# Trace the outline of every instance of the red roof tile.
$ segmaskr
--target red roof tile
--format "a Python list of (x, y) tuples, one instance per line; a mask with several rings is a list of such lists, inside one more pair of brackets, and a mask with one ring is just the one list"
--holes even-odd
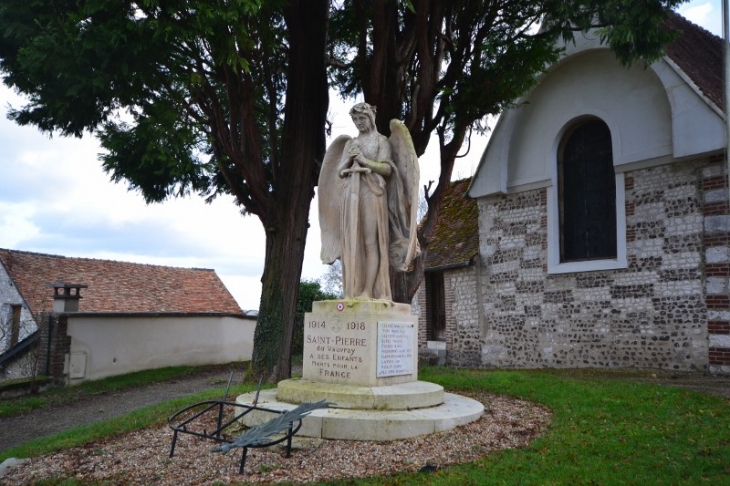
[(79, 312), (107, 313), (210, 313), (243, 314), (240, 308), (214, 270), (189, 268), (181, 268), (82, 258), (76, 258), (11, 250), (0, 249), (0, 262), (5, 268), (33, 313), (53, 310), (53, 289), (48, 285), (58, 283), (89, 285), (81, 293)]
[(714, 103), (720, 110), (724, 109), (722, 40), (721, 38), (694, 24), (678, 14), (671, 12), (666, 25), (669, 29), (682, 31), (682, 33), (667, 49), (667, 56), (695, 83), (702, 93)]
[(479, 251), (478, 220), (478, 209), (476, 200), (467, 197), (466, 193), (471, 181), (471, 177), (457, 181), (452, 181), (446, 191), (435, 231), (428, 247), (425, 266), (426, 270), (438, 268), (451, 267), (468, 264)]

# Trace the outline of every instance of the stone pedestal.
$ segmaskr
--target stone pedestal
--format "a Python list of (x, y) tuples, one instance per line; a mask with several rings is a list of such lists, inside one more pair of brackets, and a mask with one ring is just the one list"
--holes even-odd
[[(292, 410), (297, 404), (327, 400), (331, 408), (314, 411), (304, 419), (299, 435), (319, 438), (361, 440), (395, 440), (447, 430), (478, 419), (484, 411), (483, 405), (475, 400), (446, 393), (440, 385), (417, 381), (417, 316), (411, 315), (409, 305), (383, 301), (338, 300), (313, 302), (313, 312), (305, 314), (303, 378), (280, 381), (277, 390), (263, 390), (259, 397), (258, 405), (275, 410)], [(256, 412), (246, 415), (243, 420), (246, 426), (258, 425), (271, 418), (270, 414)], [(251, 404), (255, 398), (255, 392), (238, 396), (237, 403)]]
[(384, 386), (416, 381), (418, 358), (417, 352), (418, 324), (417, 316), (411, 315), (410, 305), (383, 301), (338, 300), (313, 302), (313, 312), (305, 314), (304, 331), (303, 379), (324, 383), (354, 386)]

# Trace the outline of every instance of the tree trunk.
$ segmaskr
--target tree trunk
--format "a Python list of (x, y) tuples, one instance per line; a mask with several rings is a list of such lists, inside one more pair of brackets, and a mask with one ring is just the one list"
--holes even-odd
[(276, 382), (291, 377), (291, 350), (306, 237), (309, 225), (308, 219), (319, 167), (325, 151), (325, 124), (328, 107), (328, 86), (325, 68), (325, 46), (329, 0), (292, 0), (285, 12), (290, 42), (287, 72), (287, 87), (281, 153), (281, 166), (275, 170), (276, 189), (266, 222), (266, 255), (262, 284), (262, 296), (254, 339), (253, 378), (263, 377)]
[(278, 382), (291, 376), (291, 348), (293, 325), (296, 315), (296, 308), (307, 230), (307, 219), (311, 199), (311, 195), (288, 211), (283, 207), (272, 216), (277, 220), (267, 227), (266, 240), (266, 253), (262, 283), (262, 291), (254, 342), (252, 378), (257, 379), (262, 376), (265, 381)]

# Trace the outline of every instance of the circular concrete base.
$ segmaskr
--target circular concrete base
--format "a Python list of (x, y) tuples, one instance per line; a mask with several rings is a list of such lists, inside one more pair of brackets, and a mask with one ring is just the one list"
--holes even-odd
[[(402, 439), (448, 430), (471, 422), (480, 418), (484, 410), (484, 406), (476, 400), (449, 393), (443, 393), (443, 403), (436, 406), (411, 410), (361, 410), (332, 408), (315, 410), (303, 420), (302, 427), (297, 435), (308, 437), (331, 439), (383, 441)], [(262, 390), (259, 396), (258, 406), (275, 410), (291, 410), (298, 405), (277, 400), (277, 390)], [(256, 411), (245, 416), (243, 421), (246, 426), (258, 425), (272, 419), (271, 413)], [(251, 404), (256, 393), (249, 393), (237, 397), (236, 403)]]
[(325, 399), (331, 403), (330, 408), (356, 409), (363, 410), (406, 410), (431, 407), (444, 403), (444, 390), (440, 385), (421, 381), (416, 381), (395, 385), (367, 387), (325, 383), (302, 379), (290, 379), (279, 382), (277, 386), (277, 401), (296, 404), (317, 402)]

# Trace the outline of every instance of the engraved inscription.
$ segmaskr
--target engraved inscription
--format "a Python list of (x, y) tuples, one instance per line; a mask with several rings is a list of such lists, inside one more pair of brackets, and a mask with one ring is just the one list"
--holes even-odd
[(414, 325), (410, 323), (386, 322), (378, 322), (377, 367), (377, 378), (412, 374), (414, 371), (413, 367), (414, 355)]
[(357, 373), (361, 371), (370, 341), (365, 322), (329, 322), (314, 320), (310, 320), (306, 326), (304, 352), (305, 368), (311, 373), (310, 378), (318, 378), (326, 381), (337, 380), (349, 380), (355, 377)]

